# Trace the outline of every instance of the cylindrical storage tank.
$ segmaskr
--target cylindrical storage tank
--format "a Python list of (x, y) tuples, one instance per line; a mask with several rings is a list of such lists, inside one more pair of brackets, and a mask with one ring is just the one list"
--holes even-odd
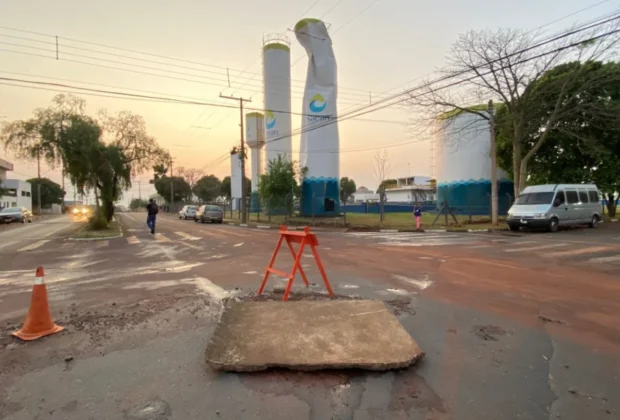
[(230, 157), (231, 171), (231, 201), (232, 209), (236, 210), (240, 209), (241, 204), (242, 192), (242, 179), (241, 162), (240, 157), (236, 148), (232, 149)]
[(272, 35), (265, 37), (263, 44), (263, 71), (265, 122), (265, 136), (266, 140), (265, 153), (265, 162), (266, 166), (272, 160), (276, 159), (278, 155), (290, 160), (292, 151), (291, 138), (291, 117), (290, 44), (287, 37), (282, 35)]
[[(437, 145), (437, 207), (441, 208), (445, 201), (454, 213), (478, 215), (489, 215), (491, 207), (491, 172), (490, 149), (490, 134), (488, 120), (476, 114), (464, 112), (446, 114), (438, 119), (439, 129), (436, 139)], [(506, 214), (513, 200), (513, 184), (502, 169), (497, 169), (499, 214)]]
[(303, 176), (300, 209), (301, 215), (309, 215), (323, 216), (339, 214), (339, 141), (338, 124), (332, 120), (337, 117), (337, 67), (331, 39), (324, 23), (317, 19), (303, 19), (296, 24), (295, 31), (297, 39), (307, 52), (308, 58), (308, 69), (302, 109), (302, 129), (300, 143), (300, 164), (308, 170)]
[(260, 176), (262, 173), (262, 159), (261, 154), (264, 143), (264, 117), (262, 113), (257, 112), (247, 113), (245, 122), (246, 130), (246, 142), (250, 150), (251, 156), (251, 190), (250, 211), (255, 212), (260, 210), (260, 202), (258, 193)]

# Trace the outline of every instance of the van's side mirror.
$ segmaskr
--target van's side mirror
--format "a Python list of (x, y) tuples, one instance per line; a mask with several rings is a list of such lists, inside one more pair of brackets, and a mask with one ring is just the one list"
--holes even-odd
[(561, 203), (559, 199), (556, 198), (554, 201), (553, 206), (555, 207), (559, 207)]

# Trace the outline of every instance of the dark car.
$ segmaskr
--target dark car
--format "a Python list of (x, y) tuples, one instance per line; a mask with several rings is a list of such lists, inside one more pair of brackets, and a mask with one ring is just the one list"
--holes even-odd
[(26, 221), (30, 223), (32, 222), (32, 214), (29, 210), (25, 208), (15, 207), (7, 207), (0, 211), (0, 223), (9, 223), (16, 222), (25, 223)]
[(223, 219), (223, 210), (219, 206), (211, 205), (202, 205), (198, 210), (195, 215), (194, 221), (204, 223), (208, 221), (215, 223), (222, 223)]

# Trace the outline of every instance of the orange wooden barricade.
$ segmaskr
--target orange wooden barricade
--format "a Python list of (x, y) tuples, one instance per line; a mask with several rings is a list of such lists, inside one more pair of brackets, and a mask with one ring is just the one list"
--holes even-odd
[[(288, 283), (283, 296), (283, 301), (287, 301), (294, 279), (298, 269), (301, 274), (306, 287), (310, 285), (301, 264), (301, 259), (306, 245), (310, 246), (314, 257), (330, 297), (334, 295), (333, 291), (327, 277), (323, 266), (316, 248), (319, 244), (316, 235), (310, 232), (310, 227), (305, 227), (303, 231), (291, 231), (287, 230), (287, 226), (284, 225), (280, 227), (280, 236), (272, 256), (259, 290), (257, 295), (261, 295), (267, 282), (268, 277), (272, 273), (288, 278)], [(283, 241), (286, 241), (287, 245), (294, 260), (294, 265), (290, 275), (285, 272), (272, 268)], [(292, 243), (300, 243), (299, 249), (296, 253)]]

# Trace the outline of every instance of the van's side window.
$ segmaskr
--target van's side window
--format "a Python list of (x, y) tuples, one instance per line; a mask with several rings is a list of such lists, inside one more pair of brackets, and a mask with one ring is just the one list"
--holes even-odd
[(566, 200), (565, 201), (565, 196), (564, 191), (558, 191), (555, 198), (559, 203), (558, 205), (560, 205), (565, 204)]
[(566, 192), (567, 202), (570, 204), (575, 204), (579, 203), (579, 198), (577, 192), (578, 191), (574, 191), (568, 190)]
[(588, 192), (591, 204), (592, 203), (597, 203), (599, 202), (599, 198), (598, 193), (599, 192), (590, 190)]
[(587, 203), (589, 202), (588, 197), (587, 191), (579, 189), (579, 194), (580, 202), (583, 203)]

